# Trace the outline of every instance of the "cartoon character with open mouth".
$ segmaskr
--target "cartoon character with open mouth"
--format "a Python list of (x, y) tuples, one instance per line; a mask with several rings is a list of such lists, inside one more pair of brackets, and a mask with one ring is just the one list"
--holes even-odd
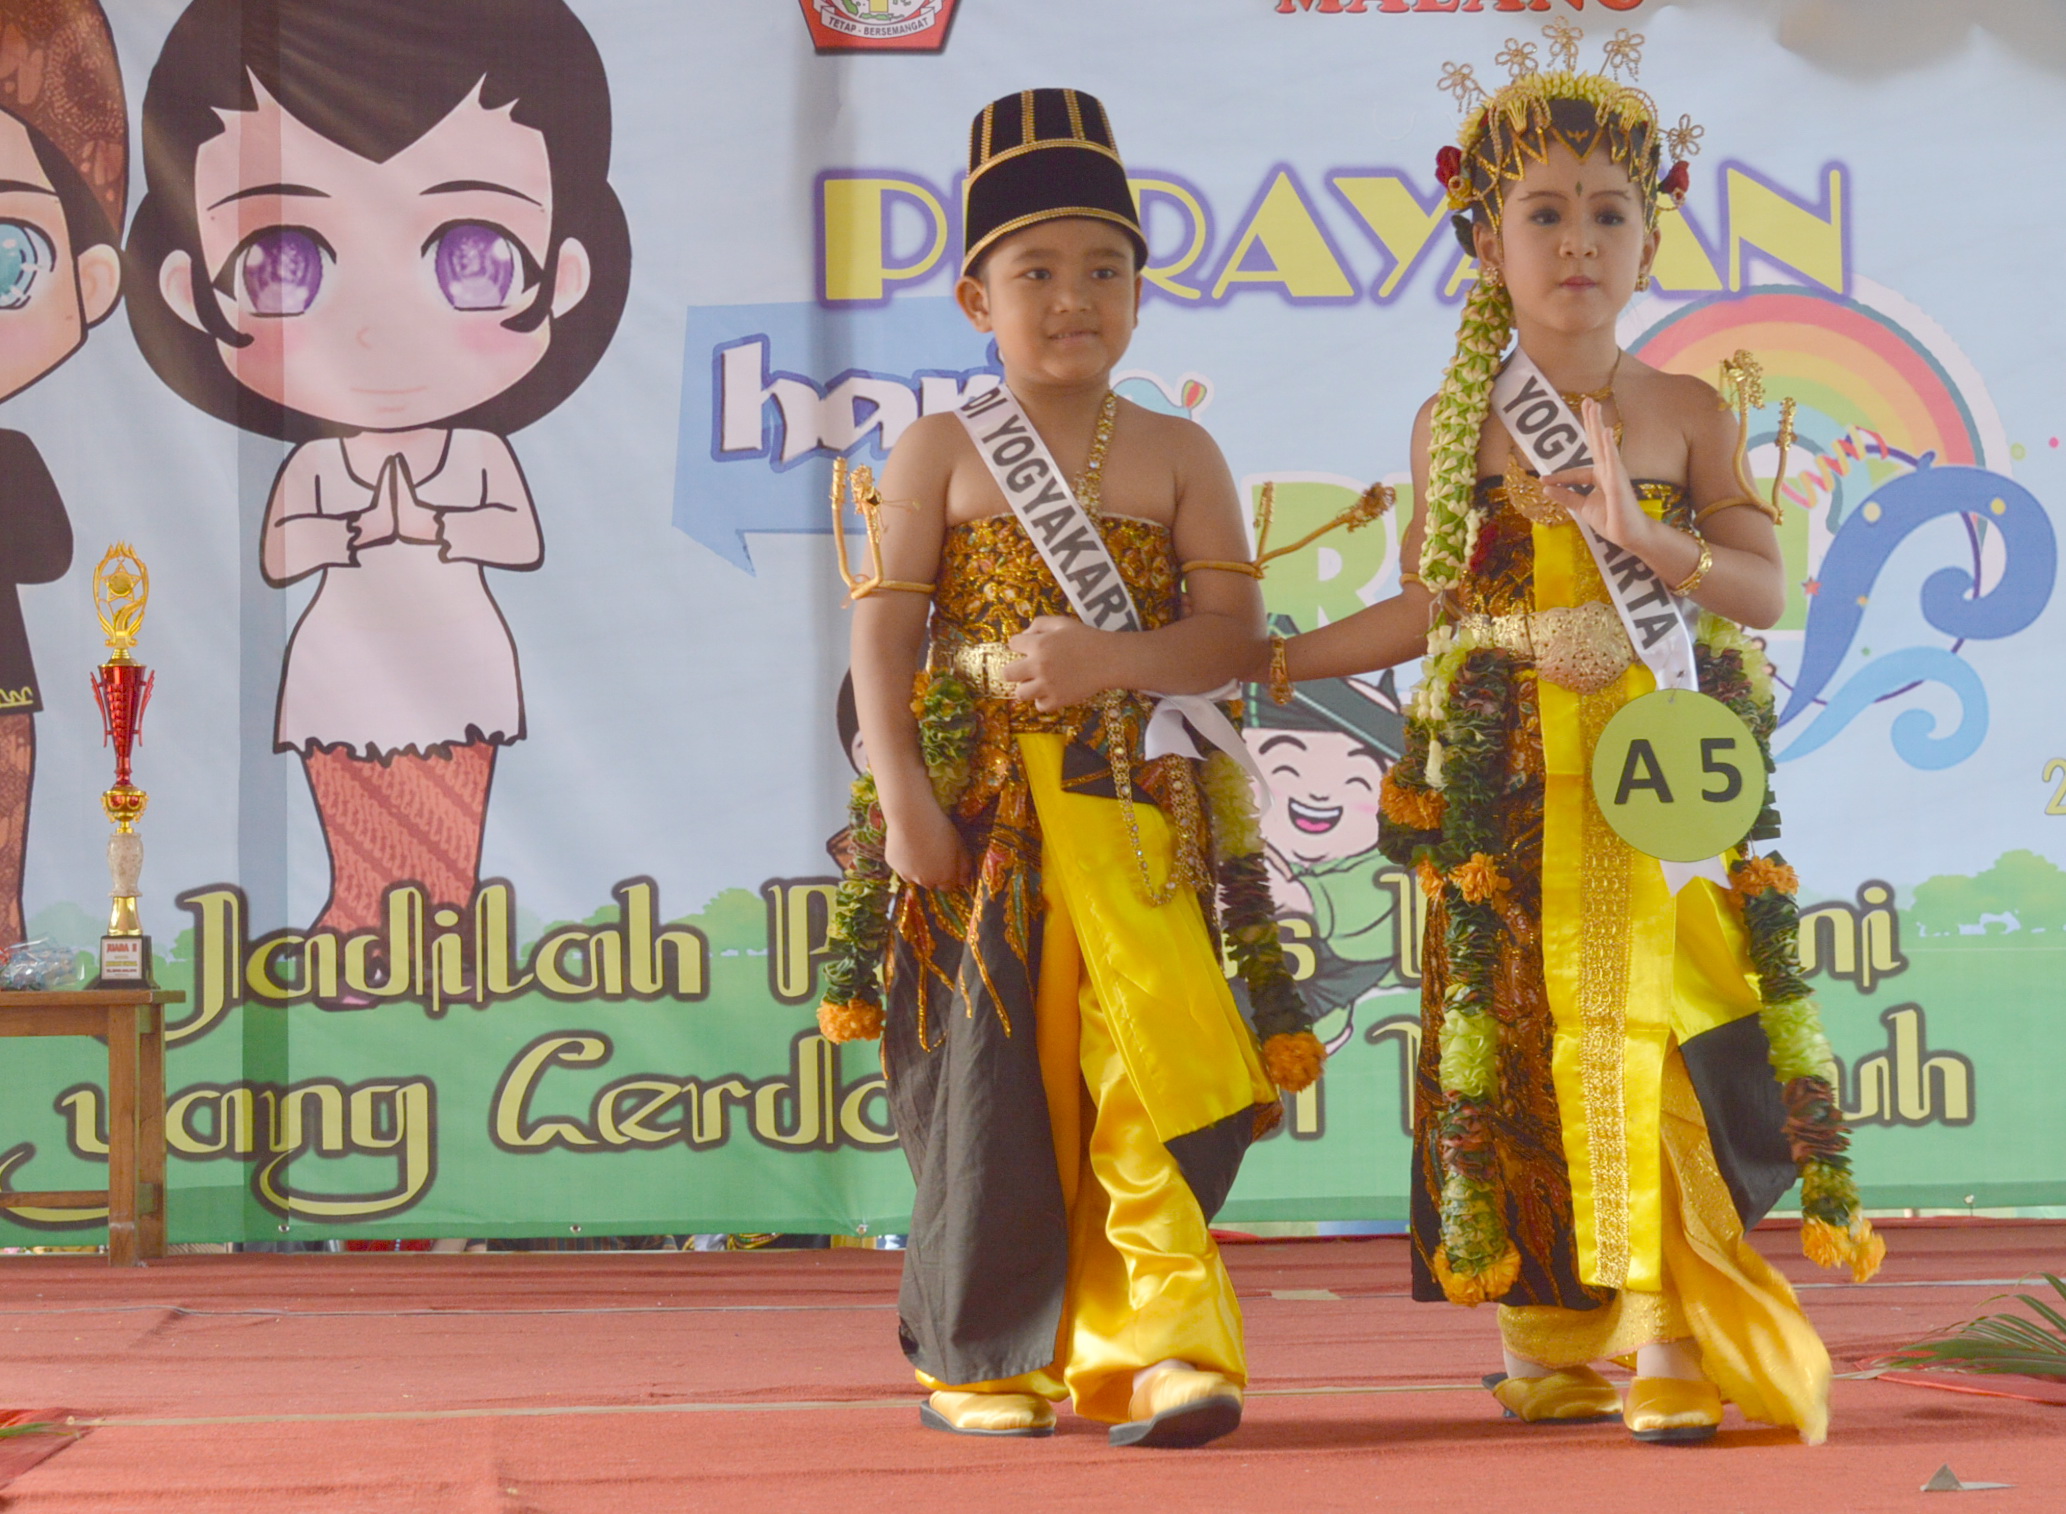
[(1351, 1011), (1349, 1022), (1328, 1039), (1332, 1047), (1345, 1043), (1353, 1031), (1353, 1004), (1377, 988), (1396, 985), (1398, 892), (1378, 877), (1390, 867), (1377, 851), (1380, 783), (1403, 748), (1404, 720), (1389, 673), (1376, 685), (1345, 679), (1301, 684), (1288, 705), (1277, 706), (1265, 696), (1250, 700), (1256, 723), (1243, 734), (1270, 784), (1274, 802), (1261, 820), (1275, 898), (1282, 913), (1311, 917), (1316, 968), (1303, 987), (1315, 1008)]

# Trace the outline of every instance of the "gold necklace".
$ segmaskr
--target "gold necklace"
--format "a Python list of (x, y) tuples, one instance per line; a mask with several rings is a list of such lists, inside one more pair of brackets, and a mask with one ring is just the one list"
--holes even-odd
[(1095, 518), (1101, 518), (1102, 473), (1116, 423), (1118, 395), (1109, 389), (1101, 405), (1094, 432), (1092, 444), (1083, 470), (1073, 482), (1073, 489), (1086, 513)]
[[(1553, 525), (1565, 523), (1571, 518), (1566, 510), (1547, 495), (1537, 474), (1530, 470), (1520, 451), (1511, 442), (1503, 479), (1507, 500), (1516, 511), (1534, 524)], [(1583, 401), (1590, 399), (1603, 407), (1613, 402), (1615, 382), (1623, 354), (1619, 349), (1606, 385), (1598, 390), (1587, 392), (1558, 392), (1575, 415), (1581, 413)], [(1614, 443), (1619, 447), (1624, 435), (1624, 423), (1618, 416), (1613, 427)]]
[(1617, 348), (1617, 354), (1606, 384), (1599, 390), (1588, 392), (1559, 391), (1561, 396), (1575, 413), (1581, 411), (1583, 400), (1590, 399), (1603, 406), (1612, 402), (1615, 383), (1624, 353)]

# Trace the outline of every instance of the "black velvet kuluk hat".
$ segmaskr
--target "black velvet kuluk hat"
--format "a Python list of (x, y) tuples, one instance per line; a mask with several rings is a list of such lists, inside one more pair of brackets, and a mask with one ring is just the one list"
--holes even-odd
[(1002, 237), (1039, 222), (1067, 217), (1085, 217), (1113, 222), (1127, 234), (1144, 264), (1148, 248), (1107, 115), (1098, 99), (1077, 89), (1043, 88), (1006, 95), (983, 109), (972, 123), (968, 175), (964, 185), (964, 274)]

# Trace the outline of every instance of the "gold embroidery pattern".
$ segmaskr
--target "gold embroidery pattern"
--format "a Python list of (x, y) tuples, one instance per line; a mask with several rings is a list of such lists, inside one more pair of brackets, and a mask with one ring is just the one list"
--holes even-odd
[[(997, 515), (962, 523), (947, 531), (937, 578), (931, 627), (934, 671), (949, 669), (957, 648), (1010, 641), (1040, 616), (1071, 614), (1067, 599), (1015, 516)], [(1106, 516), (1096, 522), (1149, 630), (1174, 621), (1179, 603), (1177, 565), (1168, 527), (1125, 516)], [(1006, 755), (999, 748), (1018, 732), (1080, 732), (1098, 722), (1096, 703), (1050, 713), (1008, 698), (978, 697), (979, 731), (973, 766), (979, 775)]]
[[(1583, 855), (1588, 879), (1581, 922), (1581, 955), (1579, 1067), (1591, 1159), (1598, 1283), (1619, 1287), (1630, 1263), (1630, 1182), (1626, 1096), (1626, 1010), (1631, 949), (1631, 872), (1635, 855), (1602, 815), (1588, 785), (1584, 787)], [(1626, 701), (1611, 689), (1581, 698), (1582, 756), (1587, 771), (1601, 732)], [(1635, 484), (1639, 500), (1647, 510), (1669, 523), (1686, 517), (1687, 495), (1675, 485), (1645, 480)], [(1578, 603), (1607, 602), (1608, 594), (1590, 552), (1573, 553), (1576, 581), (1573, 596)]]
[[(1626, 1012), (1631, 946), (1631, 850), (1605, 820), (1587, 785), (1584, 792), (1583, 852), (1587, 876), (1581, 923), (1580, 1037), (1579, 1060), (1591, 1165), (1598, 1283), (1619, 1287), (1630, 1261), (1630, 1185), (1625, 1078)], [(1624, 702), (1612, 690), (1582, 697), (1580, 707), (1584, 756), (1588, 764), (1604, 727)]]

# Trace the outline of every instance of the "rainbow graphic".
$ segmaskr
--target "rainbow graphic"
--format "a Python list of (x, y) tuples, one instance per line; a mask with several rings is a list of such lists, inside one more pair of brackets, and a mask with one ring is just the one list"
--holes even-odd
[[(1715, 380), (1724, 360), (1746, 349), (1763, 365), (1767, 406), (1751, 419), (1750, 466), (1762, 489), (1775, 485), (1778, 402), (1788, 396), (1797, 402), (1796, 441), (1776, 487), (1787, 507), (1780, 534), (1790, 578), (1787, 611), (1766, 640), (1781, 680), (1782, 762), (1819, 750), (1874, 704), (1904, 700), (1923, 683), (1939, 684), (1957, 696), (1958, 725), (1942, 733), (1924, 709), (1903, 708), (1888, 731), (1897, 755), (1918, 769), (1951, 767), (1977, 751), (1989, 724), (1985, 684), (1959, 653), (1967, 640), (2010, 636), (2028, 627), (2048, 601), (2056, 575), (2056, 548), (2048, 516), (2038, 501), (2006, 475), (2009, 448), (1980, 378), (1944, 332), (1890, 291), (1873, 289), (1863, 298), (1779, 285), (1678, 306), (1654, 299), (1631, 313), (1623, 332), (1626, 348), (1658, 368)], [(1963, 543), (1923, 586), (1919, 619), (1945, 641), (1871, 652), (1859, 643), (1883, 568), (1919, 528), (1947, 516), (1964, 522)], [(1899, 612), (1873, 636), (1913, 634), (1913, 615)]]
[(1658, 321), (1627, 347), (1655, 367), (1713, 379), (1724, 359), (1746, 348), (1764, 364), (1769, 396), (1792, 396), (1799, 404), (1802, 436), (1833, 440), (1857, 427), (1876, 432), (1888, 446), (1914, 456), (1933, 454), (1938, 463), (1975, 466), (1993, 463), (1973, 407), (1940, 360), (1917, 334), (1877, 308), (1826, 291), (1768, 286), (1737, 297), (1689, 305)]

